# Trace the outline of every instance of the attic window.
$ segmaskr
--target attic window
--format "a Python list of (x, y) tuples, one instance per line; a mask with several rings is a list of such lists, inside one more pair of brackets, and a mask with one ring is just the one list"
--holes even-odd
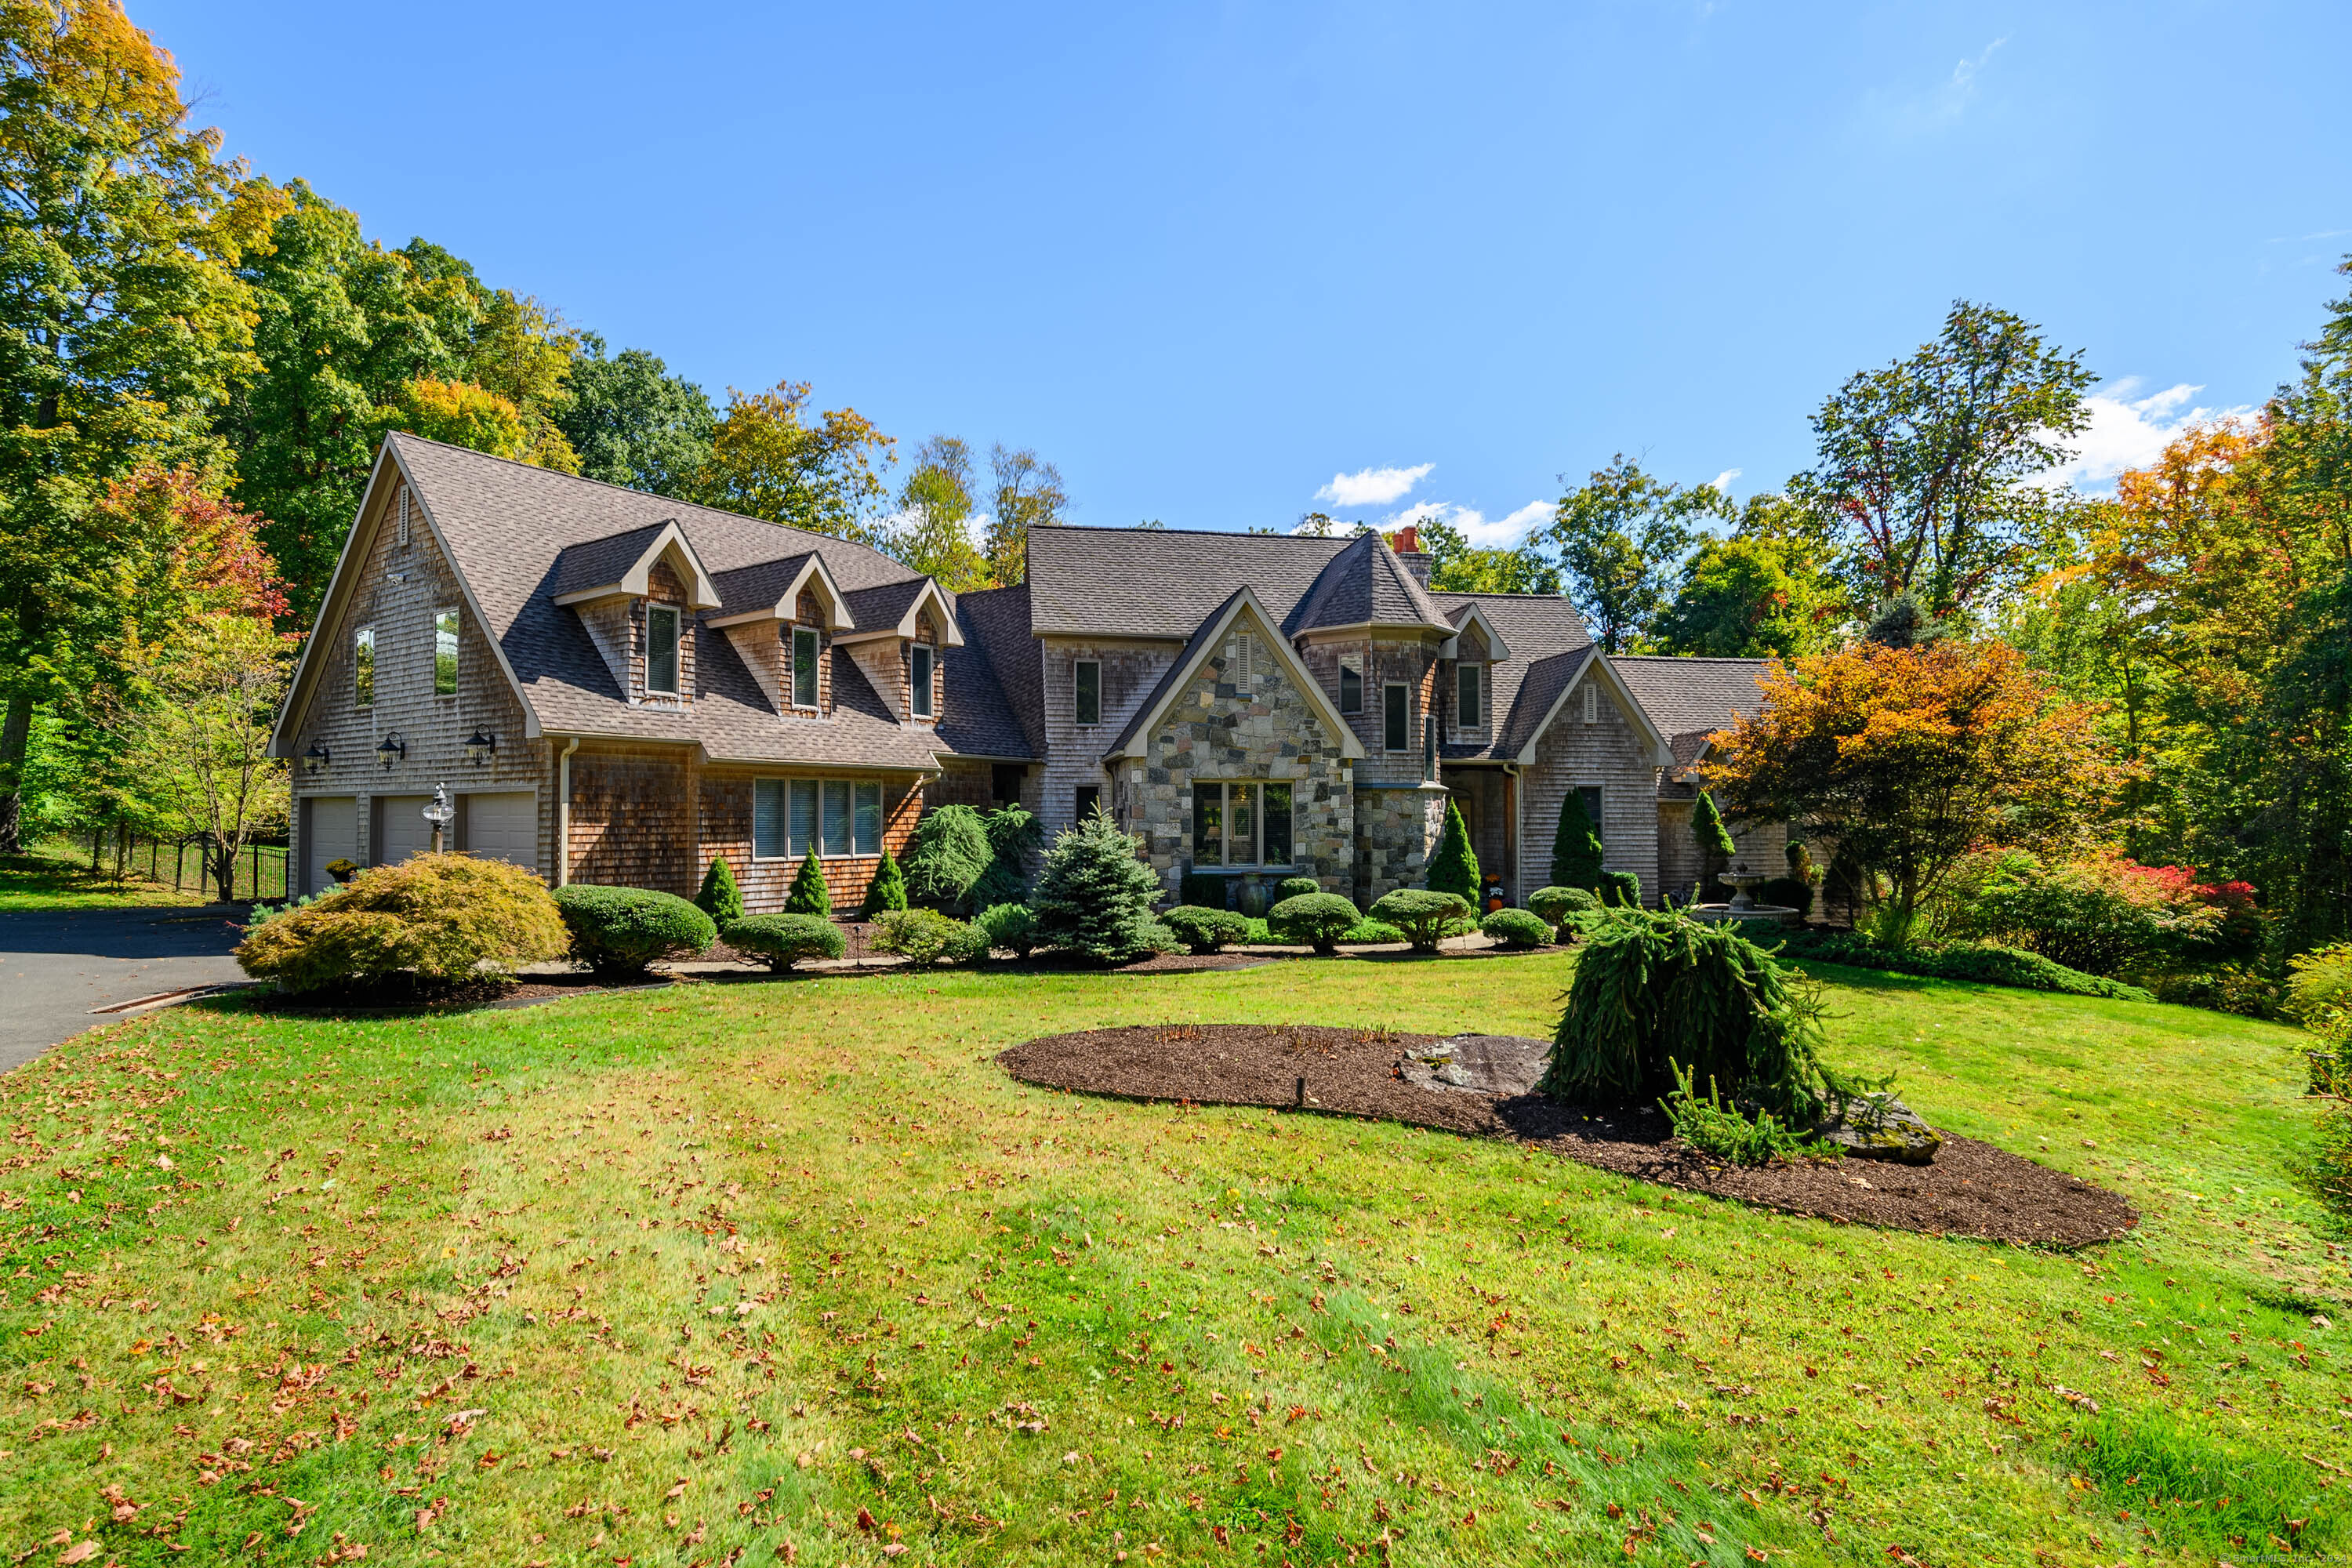
[(820, 706), (819, 668), (819, 635), (813, 626), (794, 626), (792, 633), (791, 653), (793, 683), (793, 701), (795, 707), (814, 709)]
[(455, 696), (457, 690), (458, 639), (459, 612), (453, 606), (436, 609), (433, 617), (434, 637), (433, 689), (436, 696)]
[(1339, 677), (1339, 710), (1342, 714), (1358, 714), (1363, 710), (1363, 679), (1360, 658), (1357, 656), (1342, 656)]
[(677, 695), (679, 689), (679, 615), (675, 606), (651, 605), (646, 611), (647, 647), (646, 666), (646, 689), (649, 695)]
[(1101, 721), (1101, 667), (1098, 660), (1078, 660), (1074, 665), (1074, 695), (1075, 722), (1080, 726), (1098, 725)]
[(1475, 729), (1483, 724), (1481, 697), (1481, 667), (1475, 664), (1457, 665), (1457, 692), (1456, 696), (1457, 725), (1465, 729)]
[(910, 710), (914, 717), (930, 718), (934, 711), (934, 684), (935, 654), (933, 647), (918, 642), (911, 647), (910, 668)]

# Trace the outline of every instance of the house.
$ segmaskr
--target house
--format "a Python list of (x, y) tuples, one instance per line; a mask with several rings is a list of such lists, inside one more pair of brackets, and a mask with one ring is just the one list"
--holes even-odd
[(1712, 732), (1753, 702), (1760, 661), (1605, 658), (1562, 598), (1433, 592), (1409, 530), (1399, 541), (1066, 527), (1033, 531), (1026, 584), (958, 595), (867, 547), (396, 434), (386, 440), (279, 718), (272, 750), (293, 762), (293, 863), (303, 891), (330, 886), (329, 863), (384, 864), (428, 847), (436, 787), (451, 798), (446, 846), (534, 868), (551, 882), (620, 883), (690, 893), (711, 857), (730, 859), (750, 910), (778, 909), (802, 858), (816, 854), (836, 905), (861, 900), (886, 850), (902, 853), (924, 808), (1020, 801), (1055, 833), (1099, 805), (1133, 835), (1171, 890), (1185, 870), (1219, 870), (1248, 883), (1305, 874), (1362, 902), (1422, 879), (1451, 800), (1462, 807), (1481, 862), (1515, 899), (1545, 882), (1563, 795), (1579, 790), (1602, 834), (1609, 868), (1636, 872), (1649, 896), (1687, 886), (1688, 772)]

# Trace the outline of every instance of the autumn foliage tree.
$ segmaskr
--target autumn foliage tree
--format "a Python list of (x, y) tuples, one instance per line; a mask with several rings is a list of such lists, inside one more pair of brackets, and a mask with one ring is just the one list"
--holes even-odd
[(751, 394), (730, 388), (728, 408), (717, 426), (704, 468), (688, 488), (688, 499), (710, 506), (862, 543), (876, 542), (875, 513), (887, 493), (879, 470), (892, 460), (893, 440), (851, 407), (813, 413), (810, 384), (785, 381), (764, 392)]
[(2011, 847), (2060, 849), (2079, 837), (2114, 794), (2120, 773), (2094, 732), (2091, 709), (2064, 700), (2008, 645), (1947, 640), (1916, 649), (1860, 645), (1768, 670), (1760, 709), (1721, 735), (1701, 773), (1730, 820), (1791, 822), (1811, 837), (1831, 837), (1864, 871), (1874, 936), (1890, 946), (1906, 943), (1919, 902), (1971, 848)]

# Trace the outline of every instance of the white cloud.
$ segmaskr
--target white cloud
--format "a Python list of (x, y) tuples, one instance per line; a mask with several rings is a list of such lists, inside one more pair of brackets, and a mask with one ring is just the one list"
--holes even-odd
[(2074, 459), (2049, 478), (2052, 484), (2069, 483), (2088, 491), (2102, 491), (2121, 471), (2151, 464), (2189, 426), (2250, 416), (2256, 411), (2248, 405), (2217, 409), (2190, 404), (2201, 386), (2181, 383), (2142, 397), (2130, 396), (2139, 384), (2137, 378), (2124, 378), (2111, 384), (2107, 392), (2084, 399), (2090, 423), (2073, 441), (2077, 449)]
[(1409, 524), (1441, 521), (1460, 531), (1474, 548), (1509, 548), (1517, 545), (1529, 531), (1549, 521), (1554, 513), (1554, 502), (1538, 499), (1502, 517), (1490, 519), (1478, 510), (1439, 501), (1423, 501), (1402, 511), (1381, 525), (1386, 531)]
[(1406, 468), (1367, 468), (1352, 474), (1336, 474), (1330, 482), (1316, 492), (1316, 499), (1342, 507), (1383, 506), (1402, 498), (1433, 469), (1434, 464), (1426, 463)]
[(1730, 483), (1742, 475), (1743, 469), (1739, 468), (1731, 468), (1723, 471), (1711, 482), (1710, 487), (1728, 495)]
[(1959, 122), (1978, 95), (1979, 80), (1993, 55), (2008, 41), (2005, 36), (1995, 39), (1974, 58), (1960, 59), (1948, 77), (1927, 89), (1885, 89), (1871, 90), (1863, 100), (1864, 116), (1881, 132), (1914, 135), (1941, 132)]

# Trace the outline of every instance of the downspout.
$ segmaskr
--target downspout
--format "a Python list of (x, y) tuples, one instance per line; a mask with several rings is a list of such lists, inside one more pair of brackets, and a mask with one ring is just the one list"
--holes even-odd
[(571, 758), (581, 743), (581, 737), (573, 735), (559, 755), (559, 792), (556, 808), (555, 886), (561, 888), (568, 885)]
[(1511, 800), (1510, 885), (1518, 907), (1524, 908), (1529, 889), (1525, 887), (1521, 870), (1524, 855), (1523, 820), (1524, 782), (1520, 764), (1514, 761), (1504, 763), (1504, 772), (1510, 784)]

